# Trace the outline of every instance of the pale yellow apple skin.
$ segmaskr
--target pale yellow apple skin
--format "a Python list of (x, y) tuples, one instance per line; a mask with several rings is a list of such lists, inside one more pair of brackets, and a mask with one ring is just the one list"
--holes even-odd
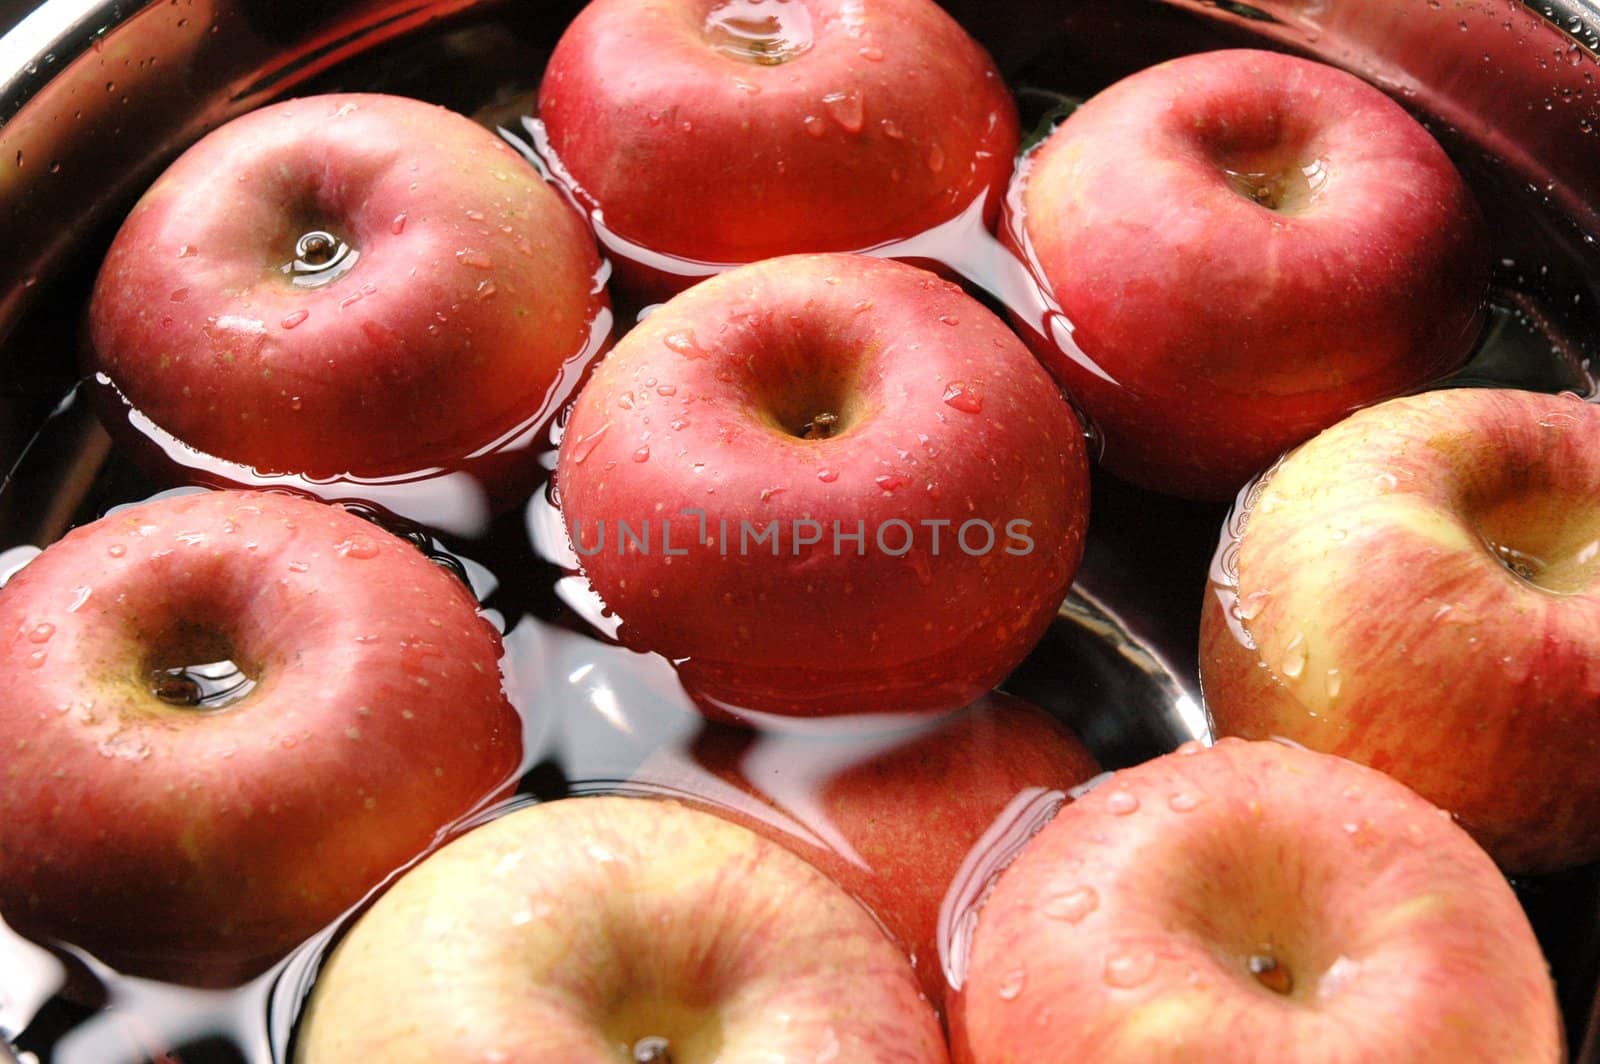
[[(1532, 929), (1509, 886), (1487, 855), (1439, 810), (1391, 779), (1355, 763), (1277, 743), (1224, 739), (1214, 748), (1189, 747), (1117, 774), (1062, 810), (1003, 872), (979, 914), (970, 968), (952, 1017), (952, 1054), (962, 1064), (1040, 1064), (1044, 1062), (1172, 1064), (1555, 1064), (1564, 1058), (1555, 992)], [(1273, 990), (1249, 971), (1251, 955), (1271, 955), (1285, 980)]]
[[(1455, 816), (1509, 872), (1547, 871), (1600, 859), (1600, 409), (1576, 398), (1506, 390), (1457, 389), (1392, 400), (1353, 415), (1294, 452), (1270, 473), (1245, 511), (1237, 548), (1237, 584), (1217, 565), (1202, 621), (1201, 664), (1206, 702), (1220, 734), (1285, 738), (1385, 770)], [(1496, 545), (1527, 566), (1526, 577), (1504, 564)]]
[(914, 1064), (947, 1060), (940, 1028), (905, 958), (859, 904), (797, 856), (743, 828), (667, 801), (597, 796), (522, 808), (472, 832), (410, 871), (358, 921), (320, 974), (303, 1024), (296, 1059), (301, 1064), (493, 1061), (503, 1064), (578, 1064), (629, 1061), (628, 1047), (646, 1036), (667, 1037), (674, 1064), (819, 1061)]

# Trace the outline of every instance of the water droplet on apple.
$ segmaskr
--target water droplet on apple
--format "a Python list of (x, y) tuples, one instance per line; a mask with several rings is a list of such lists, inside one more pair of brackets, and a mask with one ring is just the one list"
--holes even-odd
[(192, 257), (198, 254), (198, 249), (191, 245), (184, 244), (180, 246), (177, 257), (181, 258)]
[(873, 45), (866, 45), (858, 50), (858, 54), (863, 58), (873, 62), (878, 62), (884, 60), (884, 52), (879, 48)]
[(292, 329), (306, 320), (309, 316), (309, 311), (305, 309), (300, 309), (284, 316), (281, 320), (280, 324), (283, 329)]
[(617, 405), (621, 408), (627, 410), (634, 410), (635, 403), (632, 391), (624, 391), (618, 396)]
[(288, 564), (287, 568), (292, 572), (297, 573), (304, 573), (309, 571), (309, 565), (301, 561), (293, 561)]
[(1043, 910), (1045, 916), (1051, 919), (1062, 920), (1075, 924), (1080, 922), (1096, 910), (1099, 904), (1098, 892), (1092, 886), (1080, 886), (1056, 897), (1046, 903)]
[(597, 429), (586, 437), (581, 436), (573, 440), (573, 461), (578, 464), (583, 463), (592, 453), (610, 426), (610, 422), (605, 422)]
[(980, 413), (983, 407), (983, 401), (981, 395), (964, 382), (960, 381), (950, 382), (943, 394), (942, 399), (948, 405), (960, 411), (972, 414)]
[(1326, 673), (1325, 684), (1327, 695), (1330, 700), (1337, 698), (1342, 688), (1342, 676), (1338, 668), (1329, 668)]
[(1014, 1000), (1021, 995), (1025, 987), (1027, 975), (1025, 970), (1021, 968), (1016, 968), (1007, 973), (1003, 978), (997, 989), (998, 996), (1003, 1000), (1009, 1001)]
[(650, 450), (648, 445), (642, 445), (633, 452), (631, 456), (632, 460), (637, 463), (643, 463), (649, 460), (650, 454)]
[(47, 657), (47, 652), (42, 649), (33, 651), (29, 654), (26, 660), (26, 664), (29, 669), (37, 669), (41, 667), (45, 664)]
[(1282, 673), (1289, 679), (1298, 678), (1304, 670), (1307, 658), (1303, 635), (1297, 633), (1288, 644), (1282, 664)]
[(126, 546), (117, 542), (108, 546), (108, 553), (111, 557), (120, 558), (124, 556), (126, 552)]
[(837, 124), (850, 133), (860, 133), (864, 125), (864, 102), (860, 90), (851, 89), (846, 91), (830, 93), (823, 97), (824, 108)]
[(1236, 616), (1243, 621), (1250, 621), (1259, 615), (1265, 604), (1268, 592), (1261, 590), (1250, 593), (1236, 603)]
[(1203, 748), (1202, 744), (1197, 740), (1191, 740), (1186, 741), (1177, 748), (1175, 752), (1180, 756), (1193, 756), (1201, 752)]
[(759, 94), (761, 90), (760, 86), (753, 83), (743, 78), (734, 77), (733, 82), (735, 88), (744, 93), (751, 96)]
[(838, 471), (831, 469), (825, 468), (817, 471), (816, 475), (818, 480), (824, 483), (833, 483), (837, 481), (839, 476)]
[(360, 560), (369, 559), (377, 556), (379, 552), (379, 545), (369, 537), (357, 534), (350, 537), (336, 545), (335, 550), (339, 555)]
[(665, 398), (674, 396), (676, 392), (676, 386), (669, 384), (660, 384), (656, 389), (658, 395)]
[(941, 315), (938, 319), (941, 323), (950, 326), (959, 326), (960, 320), (956, 315)]
[(909, 478), (903, 473), (897, 471), (892, 473), (880, 475), (874, 478), (874, 483), (885, 492), (892, 492), (908, 483)]
[(826, 126), (824, 122), (820, 117), (813, 115), (807, 115), (802, 120), (802, 124), (807, 133), (816, 138), (820, 138), (825, 135), (826, 130)]
[(184, 302), (188, 298), (189, 292), (189, 288), (185, 287), (181, 287), (172, 291), (169, 298), (171, 302)]
[(936, 143), (931, 146), (927, 158), (927, 164), (930, 170), (935, 173), (941, 172), (945, 164), (945, 154), (941, 145)]
[(393, 219), (391, 225), (391, 232), (395, 235), (401, 235), (406, 225), (407, 215), (405, 212), (400, 212)]
[(42, 644), (48, 642), (55, 632), (55, 626), (48, 622), (41, 622), (32, 628), (28, 634), (28, 639), (35, 644)]
[(686, 358), (697, 360), (707, 358), (707, 352), (697, 344), (692, 330), (683, 330), (669, 333), (663, 338), (663, 342), (668, 349)]
[(1106, 808), (1112, 815), (1123, 816), (1128, 815), (1138, 810), (1140, 806), (1140, 802), (1137, 796), (1125, 790), (1117, 790), (1109, 793), (1106, 800)]
[(1113, 954), (1106, 961), (1103, 974), (1104, 983), (1115, 988), (1132, 989), (1144, 984), (1153, 976), (1156, 964), (1155, 955), (1147, 949), (1136, 949), (1131, 951)]
[(1179, 791), (1170, 796), (1168, 800), (1168, 805), (1174, 812), (1186, 812), (1194, 809), (1204, 802), (1206, 796), (1192, 791)]
[(456, 259), (463, 265), (480, 269), (493, 269), (493, 261), (487, 253), (478, 249), (470, 248), (464, 248), (456, 252)]
[(484, 279), (479, 282), (476, 288), (475, 295), (479, 301), (485, 301), (497, 293), (497, 287), (492, 279)]

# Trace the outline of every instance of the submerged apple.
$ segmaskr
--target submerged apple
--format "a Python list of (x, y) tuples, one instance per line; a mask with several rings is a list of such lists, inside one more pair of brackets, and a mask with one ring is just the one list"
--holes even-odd
[(1318, 1061), (1520, 1061), (1554, 1064), (1564, 1058), (1555, 991), (1534, 934), (1514, 894), (1491, 860), (1440, 811), (1388, 777), (1345, 760), (1277, 744), (1225, 740), (1207, 751), (1195, 745), (1119, 773), (1063, 809), (1002, 873), (979, 914), (970, 969), (953, 1015), (952, 1056), (965, 1064), (1044, 1061), (1237, 1062)]
[(723, 820), (664, 801), (601, 797), (562, 800), (515, 811), (466, 835), (407, 873), (360, 919), (331, 956), (317, 981), (298, 1038), (298, 1064), (338, 1064), (354, 1060), (428, 1064), (444, 1059), (561, 1062), (849, 1061), (864, 1064), (944, 1064), (946, 1051), (938, 1025), (905, 960), (864, 910), (820, 873), (776, 844)]
[(623, 638), (678, 661), (685, 685), (716, 713), (808, 715), (948, 711), (966, 705), (1004, 677), (1040, 638), (1067, 591), (1081, 556), (1087, 513), (1087, 463), (1081, 426), (1050, 378), (996, 317), (955, 285), (907, 265), (853, 254), (770, 259), (711, 278), (658, 308), (620, 342), (583, 388), (565, 428), (556, 480), (570, 538), (594, 589), (623, 622)]
[(520, 759), (519, 722), (501, 687), (499, 637), (464, 586), (408, 543), (339, 508), (286, 495), (227, 491), (175, 496), (123, 509), (70, 533), (27, 564), (0, 591), (0, 749), (0, 909), (9, 923), (32, 936), (66, 940), (125, 970), (187, 983), (228, 984), (257, 973), (356, 902), (397, 867), (437, 844), (440, 833), (511, 782)]
[(1264, 51), (1234, 50), (1194, 54), (1141, 71), (1093, 97), (1061, 124), (1018, 173), (1005, 231), (1029, 259), (1045, 292), (1051, 322), (1022, 322), (1031, 344), (1103, 432), (1105, 467), (1143, 487), (1195, 498), (1226, 499), (1277, 455), (1358, 407), (1440, 377), (1465, 359), (1481, 328), (1488, 264), (1485, 228), (1471, 193), (1438, 143), (1398, 105), (1368, 84), (1333, 67)]
[(607, 297), (597, 283), (598, 254), (578, 215), (500, 139), (460, 115), (418, 101), (382, 95), (344, 94), (285, 101), (231, 121), (189, 148), (147, 191), (119, 230), (98, 275), (89, 311), (91, 348), (88, 368), (107, 382), (114, 426), (125, 402), (186, 445), (258, 472), (377, 477), (454, 464), (545, 411), (565, 363), (585, 353)]
[(804, 251), (857, 251), (911, 236), (958, 216), (978, 200), (992, 225), (1019, 143), (1015, 105), (987, 54), (931, 0), (596, 0), (570, 24), (552, 55), (540, 89), (540, 111), (553, 153), (605, 232), (623, 285), (662, 298), (692, 281), (672, 260), (724, 266)]
[(1452, 813), (1508, 871), (1547, 871), (1600, 858), (1600, 409), (1576, 398), (1507, 390), (1456, 389), (1393, 400), (1360, 412), (1318, 436), (1278, 465), (1248, 499), (1236, 545), (1228, 535), (1202, 621), (1201, 676), (1207, 705), (1220, 733), (1257, 738), (1280, 736), (1380, 768)]

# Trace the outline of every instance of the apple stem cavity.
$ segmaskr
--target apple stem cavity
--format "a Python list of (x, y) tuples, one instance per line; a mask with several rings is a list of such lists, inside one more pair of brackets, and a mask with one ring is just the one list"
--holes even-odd
[(283, 266), (282, 270), (296, 287), (319, 287), (327, 284), (348, 272), (359, 258), (359, 252), (333, 234), (323, 230), (313, 230), (300, 236), (295, 245), (295, 258)]
[(632, 1056), (633, 1064), (673, 1064), (669, 1040), (659, 1036), (649, 1036), (640, 1039), (633, 1045)]
[(702, 32), (714, 50), (729, 57), (762, 65), (780, 65), (797, 57), (810, 49), (813, 42), (810, 14), (804, 3), (797, 0), (725, 0), (708, 11)]
[(1223, 172), (1230, 185), (1236, 193), (1264, 208), (1279, 213), (1293, 213), (1309, 205), (1321, 190), (1328, 177), (1326, 169), (1320, 159), (1307, 164), (1289, 166), (1280, 170), (1265, 170), (1224, 168)]
[(1277, 994), (1286, 996), (1292, 993), (1294, 985), (1293, 977), (1288, 968), (1280, 963), (1271, 953), (1253, 953), (1247, 960), (1246, 965), (1249, 971), (1260, 985)]

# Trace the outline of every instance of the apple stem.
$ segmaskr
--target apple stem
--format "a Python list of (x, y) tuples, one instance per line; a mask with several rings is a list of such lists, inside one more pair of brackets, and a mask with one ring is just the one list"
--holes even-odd
[(203, 694), (200, 684), (185, 672), (175, 672), (161, 671), (151, 678), (152, 693), (160, 700), (170, 705), (182, 707), (197, 707), (203, 702)]
[(839, 419), (838, 414), (825, 412), (816, 415), (801, 428), (800, 437), (804, 439), (823, 439), (830, 438)]
[(1274, 955), (1263, 953), (1256, 953), (1248, 958), (1247, 967), (1261, 985), (1277, 994), (1287, 995), (1293, 991), (1293, 980), (1288, 968), (1280, 964)]
[(338, 240), (326, 231), (315, 231), (302, 235), (296, 244), (296, 257), (312, 267), (326, 265), (334, 256), (338, 247)]

